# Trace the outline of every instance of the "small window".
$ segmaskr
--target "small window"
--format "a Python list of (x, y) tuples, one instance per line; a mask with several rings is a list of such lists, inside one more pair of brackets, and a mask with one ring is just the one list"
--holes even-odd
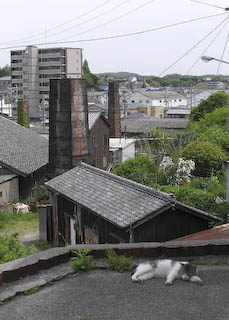
[(139, 103), (142, 103), (142, 100), (139, 100)]
[(146, 103), (149, 103), (149, 100), (146, 100)]
[(107, 135), (104, 135), (103, 138), (103, 145), (106, 146), (107, 144)]
[(92, 144), (95, 149), (97, 147), (97, 143), (95, 135), (92, 139)]
[(0, 191), (0, 198), (2, 198), (3, 194), (2, 196), (2, 191)]

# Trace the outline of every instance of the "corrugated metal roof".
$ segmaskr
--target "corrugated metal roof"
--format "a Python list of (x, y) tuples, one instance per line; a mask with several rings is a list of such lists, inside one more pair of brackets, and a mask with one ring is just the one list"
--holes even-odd
[[(90, 210), (105, 219), (120, 227), (125, 228), (140, 222), (152, 215), (163, 212), (173, 206), (176, 202), (174, 198), (164, 193), (153, 190), (150, 188), (130, 180), (112, 174), (91, 166), (81, 162), (79, 165), (47, 182), (46, 185), (52, 190), (66, 197), (70, 200)], [(214, 221), (214, 217), (206, 213), (202, 212), (190, 207), (184, 207), (185, 211), (196, 214), (200, 217), (209, 221)], [(182, 207), (181, 202), (178, 207)]]
[(0, 117), (0, 163), (4, 166), (9, 168), (17, 173), (21, 174), (26, 176), (34, 172), (48, 163), (48, 158), (49, 154), (48, 147), (48, 140), (36, 133), (1, 116)]
[(225, 224), (223, 225), (217, 226), (213, 228), (196, 233), (192, 234), (179, 238), (172, 240), (173, 242), (176, 241), (189, 241), (208, 240), (229, 239), (229, 224)]

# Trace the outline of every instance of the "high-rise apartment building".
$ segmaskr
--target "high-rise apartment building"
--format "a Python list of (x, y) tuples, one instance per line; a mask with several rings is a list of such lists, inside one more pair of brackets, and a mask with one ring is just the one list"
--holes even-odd
[(78, 48), (44, 48), (40, 49), (34, 46), (29, 46), (24, 50), (11, 51), (11, 66), (12, 86), (16, 92), (18, 100), (22, 100), (27, 103), (30, 117), (38, 115), (42, 104), (48, 106), (49, 96), (49, 80), (52, 79), (75, 78), (82, 78), (82, 49)]

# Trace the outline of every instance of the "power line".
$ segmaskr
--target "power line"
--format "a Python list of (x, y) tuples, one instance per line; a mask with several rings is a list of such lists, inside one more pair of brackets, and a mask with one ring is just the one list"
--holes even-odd
[(156, 0), (151, 0), (135, 8), (120, 16), (106, 22), (102, 24), (92, 28), (80, 33), (74, 35), (67, 38), (61, 39), (60, 40), (60, 41), (64, 40), (80, 35), (84, 34), (88, 32), (93, 31), (110, 23), (118, 20), (130, 14), (131, 14), (136, 11), (139, 10), (144, 7), (155, 1)]
[[(113, 0), (106, 0), (101, 4), (89, 10), (82, 14), (67, 21), (66, 22), (56, 26), (48, 30), (46, 30), (46, 32), (50, 32), (55, 30), (66, 25), (66, 24), (70, 23), (87, 15), (91, 13), (104, 6), (109, 2)], [(28, 37), (22, 38), (15, 40), (13, 40), (5, 42), (6, 43), (18, 42), (23, 41), (29, 39), (33, 39), (33, 38), (37, 39), (37, 37), (42, 36), (43, 34), (44, 33), (39, 33)]]
[[(229, 37), (229, 32), (226, 39), (226, 42), (223, 50), (223, 52), (221, 56), (221, 60), (223, 59), (224, 55), (227, 45)], [(218, 66), (217, 72), (216, 75), (220, 74), (219, 73), (220, 68), (221, 64), (221, 62), (220, 62)]]
[[(51, 37), (52, 37), (71, 30), (83, 25), (87, 23), (95, 20), (119, 8), (124, 5), (131, 0), (125, 0), (125, 1), (110, 9), (94, 17), (83, 22), (71, 27), (66, 29), (59, 32), (57, 32), (51, 35)], [(50, 35), (49, 36), (50, 38)]]
[[(224, 25), (219, 31), (214, 38), (206, 48), (201, 54), (202, 57), (211, 46), (213, 44), (220, 34), (224, 29), (229, 22), (228, 17), (226, 17), (226, 19), (222, 22), (226, 21), (226, 23)], [(189, 69), (186, 74), (189, 74), (190, 72), (196, 65), (199, 61), (200, 58), (198, 57), (196, 61), (194, 63)]]
[[(181, 22), (168, 25), (160, 27), (150, 29), (136, 32), (118, 35), (104, 37), (85, 39), (74, 40), (68, 41), (58, 41), (52, 42), (46, 43), (48, 42), (42, 43), (36, 43), (32, 44), (35, 46), (52, 45), (58, 45), (70, 43), (78, 43), (89, 42), (106, 40), (110, 40), (127, 37), (134, 36), (136, 36), (142, 34), (148, 33), (165, 29), (185, 24), (198, 21), (223, 15), (227, 14), (229, 13), (223, 13), (219, 14), (213, 15), (192, 19)], [(28, 44), (25, 44), (21, 45), (4, 47), (0, 48), (0, 50), (14, 49), (17, 48), (26, 47), (27, 45)]]
[(187, 51), (179, 58), (175, 61), (168, 67), (159, 74), (159, 76), (160, 76), (166, 72), (179, 62), (186, 56), (202, 42), (218, 28), (225, 20), (225, 18), (220, 24), (213, 28), (213, 30), (212, 30), (205, 36), (200, 40), (191, 48)]
[(225, 8), (218, 6), (210, 4), (197, 0), (192, 0), (190, 1), (198, 3), (213, 7), (225, 10), (228, 8)]

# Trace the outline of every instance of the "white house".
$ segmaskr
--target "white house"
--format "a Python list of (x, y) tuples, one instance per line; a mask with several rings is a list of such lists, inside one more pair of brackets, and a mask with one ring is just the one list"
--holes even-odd
[(131, 159), (135, 157), (135, 139), (115, 138), (110, 138), (109, 141), (109, 149), (112, 154), (112, 162), (115, 163), (121, 163), (127, 160)]

